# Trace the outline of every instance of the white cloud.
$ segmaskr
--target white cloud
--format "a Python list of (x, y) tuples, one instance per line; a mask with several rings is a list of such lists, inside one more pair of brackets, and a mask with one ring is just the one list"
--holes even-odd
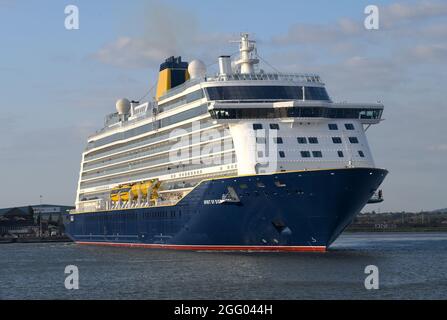
[(106, 45), (93, 55), (94, 57), (103, 63), (121, 67), (136, 67), (134, 68), (152, 66), (157, 63), (158, 63), (168, 56), (174, 54), (171, 50), (156, 43), (152, 43), (139, 38), (124, 37), (120, 37), (113, 42)]
[(208, 32), (202, 32), (207, 28), (199, 28), (199, 19), (194, 12), (165, 4), (158, 1), (151, 1), (146, 4), (148, 13), (141, 21), (142, 35), (133, 37), (122, 35), (112, 42), (105, 45), (92, 55), (94, 58), (103, 63), (125, 68), (156, 67), (169, 56), (180, 55), (204, 59), (206, 63), (209, 58), (215, 60), (216, 56), (222, 53), (217, 51), (218, 47), (222, 48), (222, 44), (226, 45), (230, 39), (235, 39), (229, 34), (224, 34)]
[(298, 45), (317, 44), (324, 44), (337, 42), (340, 39), (345, 36), (353, 36), (358, 35), (361, 31), (361, 29), (355, 21), (347, 19), (343, 19), (334, 24), (319, 25), (313, 24), (295, 24), (290, 27), (286, 34), (272, 37), (272, 43), (276, 45), (283, 45), (294, 44)]
[(380, 30), (373, 32), (365, 30), (362, 18), (356, 19), (342, 18), (333, 23), (313, 25), (309, 24), (295, 24), (291, 26), (285, 34), (276, 36), (271, 39), (274, 44), (291, 45), (299, 45), (316, 44), (325, 46), (358, 40), (370, 41), (376, 39), (370, 35), (373, 35), (378, 38), (385, 37), (396, 39), (400, 35), (410, 36), (419, 34), (430, 37), (445, 37), (447, 33), (447, 26), (444, 20), (434, 24), (429, 22), (436, 22), (436, 18), (447, 18), (447, 3), (445, 2), (426, 0), (427, 1), (414, 2), (396, 3), (386, 6), (379, 7), (380, 11)]
[(439, 144), (437, 145), (432, 145), (428, 147), (429, 152), (430, 151), (439, 152), (443, 152), (447, 151), (447, 144)]
[(427, 62), (438, 62), (436, 61), (446, 62), (447, 60), (447, 46), (444, 44), (431, 44), (427, 45), (420, 45), (416, 46), (413, 48), (411, 50), (412, 55), (417, 58)]
[(413, 20), (424, 19), (434, 17), (442, 16), (447, 14), (447, 3), (438, 1), (432, 1), (427, 0), (415, 2), (396, 3), (386, 6), (382, 12), (389, 21), (402, 20)]

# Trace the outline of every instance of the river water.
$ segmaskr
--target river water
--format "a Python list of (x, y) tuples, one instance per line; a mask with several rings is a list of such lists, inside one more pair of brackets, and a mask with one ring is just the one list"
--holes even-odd
[[(447, 299), (447, 233), (348, 233), (341, 236), (328, 253), (234, 253), (187, 252), (140, 249), (81, 246), (70, 243), (60, 244), (10, 244), (0, 245), (0, 299)], [(377, 266), (379, 271), (379, 290), (366, 290), (364, 283), (366, 276), (365, 267), (369, 265)], [(67, 265), (77, 266), (79, 273), (79, 290), (66, 290), (64, 283), (67, 276), (64, 272)]]

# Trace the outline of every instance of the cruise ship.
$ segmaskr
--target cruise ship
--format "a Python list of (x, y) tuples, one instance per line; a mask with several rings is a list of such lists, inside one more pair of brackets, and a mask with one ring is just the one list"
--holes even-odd
[(372, 126), (381, 122), (384, 106), (380, 103), (340, 103), (332, 101), (320, 77), (315, 74), (289, 74), (263, 71), (260, 65), (263, 60), (257, 53), (256, 42), (250, 39), (248, 34), (242, 34), (239, 42), (239, 54), (216, 57), (217, 73), (208, 74), (206, 65), (199, 60), (185, 62), (179, 57), (171, 57), (161, 64), (156, 90), (147, 103), (120, 99), (116, 104), (116, 112), (106, 117), (104, 127), (89, 138), (87, 146), (83, 153), (76, 198), (76, 209), (68, 213), (65, 232), (78, 244), (121, 246), (183, 250), (272, 251), (300, 251), (325, 252), (366, 204), (383, 201), (380, 186), (388, 172), (375, 166), (365, 132)]

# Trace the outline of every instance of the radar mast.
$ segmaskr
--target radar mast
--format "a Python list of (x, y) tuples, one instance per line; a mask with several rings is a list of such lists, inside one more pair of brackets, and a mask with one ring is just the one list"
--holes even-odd
[(243, 33), (241, 36), (241, 40), (239, 41), (240, 45), (240, 60), (236, 61), (236, 65), (240, 67), (240, 74), (254, 74), (254, 66), (259, 63), (259, 59), (257, 59), (256, 54), (256, 41), (249, 40), (249, 34)]

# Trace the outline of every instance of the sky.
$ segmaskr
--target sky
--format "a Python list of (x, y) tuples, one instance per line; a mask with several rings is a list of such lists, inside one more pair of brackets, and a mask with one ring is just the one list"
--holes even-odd
[[(384, 122), (367, 130), (368, 138), (377, 166), (388, 169), (390, 173), (383, 185), (385, 203), (367, 207), (377, 211), (409, 211), (432, 210), (447, 207), (447, 114), (445, 92), (447, 69), (447, 2), (431, 0), (411, 1), (343, 0), (221, 1), (185, 0), (181, 1), (61, 0), (0, 0), (0, 136), (0, 208), (40, 203), (40, 195), (44, 203), (70, 205), (74, 203), (82, 153), (88, 136), (102, 127), (105, 115), (115, 111), (115, 101), (119, 98), (140, 99), (155, 84), (159, 64), (169, 55), (182, 55), (184, 60), (201, 59), (214, 70), (218, 55), (236, 53), (237, 47), (229, 40), (238, 40), (240, 32), (249, 32), (258, 42), (258, 52), (262, 58), (281, 72), (309, 72), (321, 74), (333, 101), (368, 102), (380, 101), (385, 104)], [(366, 5), (378, 5), (380, 19), (379, 30), (367, 30), (364, 26)], [(68, 4), (79, 7), (79, 30), (66, 30), (64, 9)]]

